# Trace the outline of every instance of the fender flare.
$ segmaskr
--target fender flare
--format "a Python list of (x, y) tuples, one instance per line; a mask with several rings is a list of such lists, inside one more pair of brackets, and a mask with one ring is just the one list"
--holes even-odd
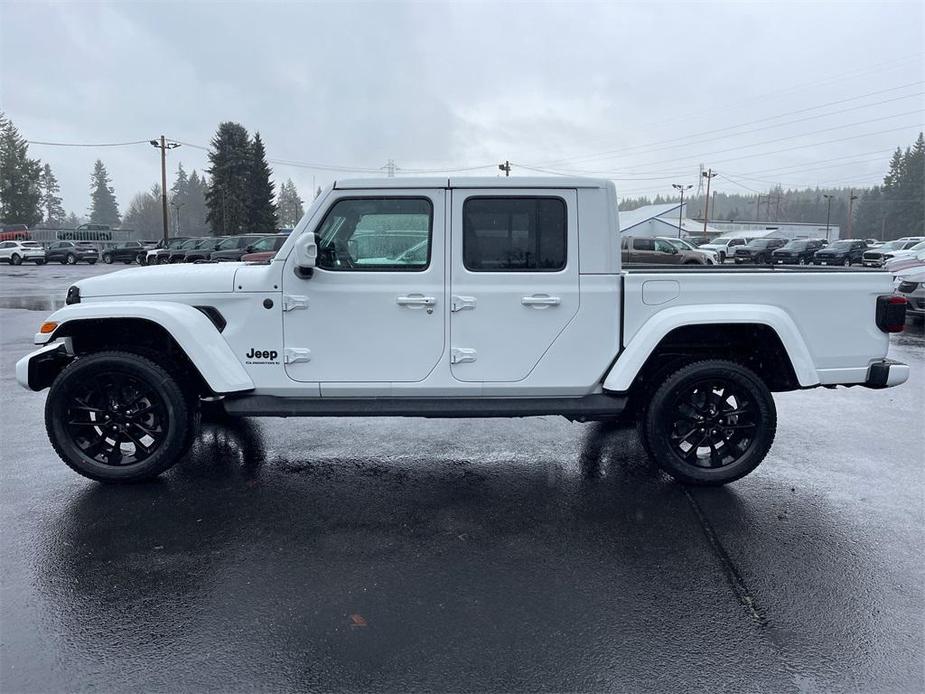
[(255, 386), (243, 366), (210, 320), (196, 308), (182, 303), (160, 301), (118, 302), (81, 303), (70, 305), (56, 311), (47, 318), (45, 322), (58, 322), (58, 327), (50, 334), (35, 334), (35, 344), (44, 344), (55, 339), (66, 325), (85, 320), (126, 319), (139, 319), (151, 322), (163, 328), (178, 344), (212, 390), (217, 393), (225, 393), (252, 390)]
[(676, 328), (692, 325), (725, 324), (760, 324), (772, 328), (778, 336), (789, 358), (800, 387), (819, 386), (820, 380), (811, 355), (802, 335), (791, 317), (779, 307), (755, 304), (736, 304), (732, 305), (708, 305), (675, 307), (662, 310), (648, 319), (639, 329), (606, 375), (603, 384), (604, 391), (627, 392), (644, 363), (666, 335)]

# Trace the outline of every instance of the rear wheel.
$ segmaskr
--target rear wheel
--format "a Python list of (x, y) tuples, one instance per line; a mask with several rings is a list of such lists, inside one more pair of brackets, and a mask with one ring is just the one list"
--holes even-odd
[(850, 258), (847, 258), (847, 256), (843, 262), (843, 266), (848, 267), (852, 266), (851, 265), (851, 261)]
[(17, 265), (17, 266), (22, 264), (22, 259), (20, 255), (13, 253), (11, 257), (10, 261), (12, 265)]
[(655, 391), (643, 415), (643, 441), (647, 451), (665, 472), (681, 482), (697, 485), (722, 485), (738, 479), (752, 471), (764, 458), (772, 445), (776, 430), (776, 410), (770, 391), (754, 372), (734, 362), (723, 360), (707, 360), (689, 364), (680, 368), (667, 377)]
[(110, 351), (79, 357), (62, 371), (51, 386), (45, 408), (46, 429), (53, 447), (67, 465), (83, 476), (103, 482), (134, 482), (152, 478), (174, 465), (191, 444), (194, 420), (187, 399), (174, 377), (161, 366), (142, 356), (128, 352)]
[(112, 254), (104, 253), (102, 256), (103, 263), (110, 264), (114, 261), (111, 255)]

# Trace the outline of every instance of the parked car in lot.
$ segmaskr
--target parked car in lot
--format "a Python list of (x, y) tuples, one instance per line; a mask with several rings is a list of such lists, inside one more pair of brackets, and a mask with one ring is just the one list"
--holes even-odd
[(690, 250), (675, 245), (671, 242), (654, 237), (623, 235), (621, 241), (622, 259), (624, 263), (633, 264), (643, 264), (702, 265), (707, 264), (706, 256), (696, 250)]
[(102, 261), (107, 264), (115, 262), (122, 262), (127, 264), (136, 262), (140, 253), (153, 248), (157, 242), (153, 241), (128, 241), (114, 247), (103, 250), (100, 256)]
[(826, 247), (815, 252), (813, 256), (813, 265), (837, 265), (850, 266), (853, 264), (860, 263), (864, 252), (868, 249), (865, 240), (855, 239), (838, 240)]
[(924, 237), (907, 237), (883, 243), (875, 248), (866, 250), (862, 256), (862, 264), (867, 267), (882, 267), (885, 263), (898, 255), (904, 251), (910, 249), (920, 242), (925, 241)]
[(805, 265), (810, 264), (816, 251), (824, 248), (824, 242), (820, 239), (799, 239), (790, 241), (772, 252), (772, 264), (788, 264)]
[(772, 256), (773, 251), (787, 244), (787, 240), (782, 238), (772, 238), (765, 237), (750, 240), (745, 246), (739, 246), (735, 248), (734, 259), (735, 263), (771, 264)]
[(186, 251), (182, 262), (192, 263), (199, 262), (209, 261), (212, 253), (218, 249), (221, 244), (228, 237), (211, 237), (204, 240), (193, 249)]
[(277, 234), (272, 236), (266, 236), (260, 239), (250, 246), (248, 253), (242, 255), (241, 260), (247, 262), (263, 262), (272, 259), (283, 245), (288, 237), (288, 234)]
[(895, 257), (886, 262), (884, 269), (891, 273), (895, 274), (901, 271), (912, 267), (925, 265), (925, 242), (921, 242), (912, 248), (897, 254)]
[(167, 255), (158, 257), (158, 264), (179, 263), (185, 260), (187, 252), (197, 248), (209, 239), (205, 237), (189, 238), (175, 248), (171, 249)]
[(215, 251), (210, 254), (210, 259), (214, 261), (224, 262), (235, 261), (240, 261), (242, 256), (247, 253), (252, 252), (251, 246), (262, 238), (264, 238), (264, 235), (256, 234), (244, 234), (236, 236), (232, 236), (225, 238)]
[(174, 250), (188, 240), (188, 237), (172, 237), (165, 243), (163, 239), (157, 242), (154, 248), (143, 252), (139, 254), (138, 259), (139, 264), (144, 265), (150, 265), (159, 264), (161, 257), (168, 256), (171, 251)]
[(718, 263), (717, 256), (715, 252), (711, 250), (698, 248), (686, 239), (681, 239), (674, 237), (656, 237), (662, 240), (670, 243), (680, 250), (692, 252), (702, 255), (706, 264), (714, 265)]
[(96, 247), (90, 242), (70, 241), (59, 241), (51, 244), (46, 251), (46, 262), (52, 262), (57, 261), (63, 264), (75, 264), (79, 262), (86, 262), (89, 264), (95, 264), (99, 257), (99, 253)]
[[(578, 421), (636, 420), (645, 452), (676, 480), (697, 485), (725, 485), (753, 471), (769, 452), (778, 426), (773, 393), (840, 384), (881, 389), (906, 382), (910, 367), (887, 358), (891, 333), (903, 330), (906, 303), (893, 294), (892, 279), (887, 272), (813, 272), (797, 268), (715, 272), (702, 267), (621, 267), (616, 189), (611, 181), (594, 179), (461, 178), (399, 179), (337, 181), (318, 196), (272, 262), (261, 264), (214, 263), (190, 268), (170, 266), (116, 272), (79, 280), (66, 291), (66, 306), (47, 317), (34, 338), (39, 348), (16, 363), (17, 382), (35, 392), (48, 388), (43, 419), (53, 448), (71, 469), (96, 481), (131, 482), (156, 477), (182, 458), (194, 439), (202, 397), (234, 416), (303, 416), (514, 417), (560, 415)], [(413, 238), (426, 247), (397, 262), (393, 250)]]
[(0, 261), (6, 262), (12, 265), (19, 265), (25, 262), (32, 262), (38, 265), (44, 264), (46, 260), (45, 250), (40, 243), (33, 241), (4, 241), (0, 243)]
[(748, 241), (745, 237), (731, 235), (729, 236), (721, 236), (714, 239), (711, 242), (699, 245), (697, 249), (714, 251), (716, 253), (718, 262), (721, 264), (725, 262), (726, 258), (734, 255), (736, 248), (745, 246)]
[(898, 280), (897, 293), (908, 301), (906, 314), (918, 319), (925, 319), (925, 266), (916, 266), (900, 272), (896, 278)]

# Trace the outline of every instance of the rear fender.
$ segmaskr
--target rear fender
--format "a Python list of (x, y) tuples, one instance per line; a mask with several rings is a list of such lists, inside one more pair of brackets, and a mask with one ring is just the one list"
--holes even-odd
[(820, 380), (811, 355), (797, 327), (791, 317), (780, 308), (766, 305), (735, 304), (731, 305), (709, 305), (674, 307), (658, 312), (643, 325), (623, 351), (604, 379), (603, 386), (605, 391), (626, 392), (650, 355), (667, 335), (677, 328), (692, 325), (725, 324), (735, 323), (767, 325), (775, 331), (788, 355), (796, 377), (801, 387), (819, 386)]

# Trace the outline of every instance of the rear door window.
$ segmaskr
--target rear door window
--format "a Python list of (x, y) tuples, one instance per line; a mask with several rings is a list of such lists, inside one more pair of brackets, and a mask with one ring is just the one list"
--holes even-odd
[(472, 197), (465, 200), (463, 208), (463, 258), (466, 269), (475, 272), (556, 272), (565, 268), (567, 261), (567, 222), (565, 201), (556, 197)]

